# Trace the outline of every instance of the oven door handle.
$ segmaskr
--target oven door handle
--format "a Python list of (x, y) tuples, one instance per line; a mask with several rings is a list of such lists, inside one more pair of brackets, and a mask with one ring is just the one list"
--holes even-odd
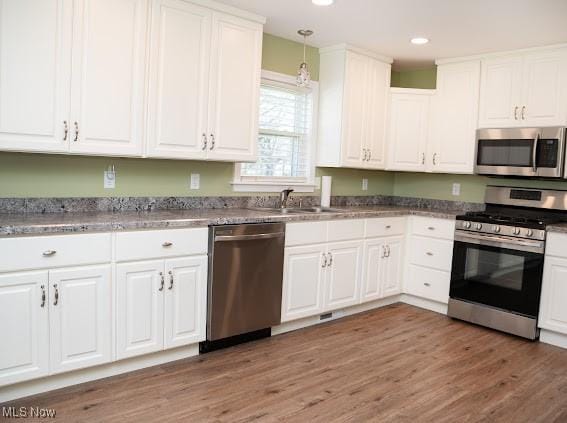
[(477, 234), (462, 232), (455, 232), (455, 241), (472, 244), (488, 246), (535, 253), (540, 254), (544, 254), (544, 242), (542, 241), (515, 239), (512, 241), (509, 239), (504, 237), (484, 234)]
[(538, 131), (535, 138), (534, 141), (534, 143), (532, 156), (533, 166), (533, 172), (536, 173), (537, 173), (537, 151), (539, 140), (540, 135)]

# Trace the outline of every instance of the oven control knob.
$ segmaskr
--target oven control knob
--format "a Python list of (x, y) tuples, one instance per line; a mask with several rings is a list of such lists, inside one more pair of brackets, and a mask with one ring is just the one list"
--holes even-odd
[(521, 231), (520, 228), (516, 227), (513, 230), (513, 234), (515, 235), (519, 235)]
[(528, 237), (532, 237), (533, 235), (533, 230), (529, 229), (528, 229), (526, 234), (527, 234)]
[(501, 229), (499, 225), (494, 225), (492, 228), (493, 232), (498, 233), (502, 230)]
[(482, 225), (481, 223), (477, 223), (476, 222), (475, 227), (477, 230), (481, 230), (482, 229)]
[(464, 222), (463, 223), (463, 227), (467, 229), (471, 228), (471, 223), (470, 221), (466, 221)]

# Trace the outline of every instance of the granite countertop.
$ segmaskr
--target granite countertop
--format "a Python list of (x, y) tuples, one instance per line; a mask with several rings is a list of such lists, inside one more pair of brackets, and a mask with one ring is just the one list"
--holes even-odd
[(126, 230), (202, 227), (212, 225), (269, 222), (282, 222), (383, 217), (414, 215), (450, 219), (454, 219), (456, 215), (463, 214), (463, 210), (431, 209), (424, 209), (393, 206), (351, 206), (349, 207), (333, 207), (334, 212), (318, 213), (304, 213), (282, 214), (268, 210), (244, 209), (240, 208), (163, 210), (147, 212), (100, 212), (48, 213), (0, 214), (0, 237), (23, 235), (35, 235), (65, 233), (103, 232)]

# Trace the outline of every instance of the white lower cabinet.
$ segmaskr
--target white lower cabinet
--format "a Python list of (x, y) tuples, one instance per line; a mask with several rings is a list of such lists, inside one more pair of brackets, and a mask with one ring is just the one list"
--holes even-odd
[(49, 302), (47, 297), (48, 281), (48, 271), (43, 271), (0, 275), (0, 338), (2, 342), (0, 349), (0, 386), (6, 385), (47, 375), (49, 368), (49, 318), (48, 314)]
[(175, 259), (159, 260), (152, 260), (130, 263), (121, 263), (116, 266), (117, 287), (116, 306), (116, 322), (117, 358), (122, 359), (198, 342), (205, 339), (205, 320), (207, 256), (195, 256)]
[(49, 271), (50, 294), (49, 298), (50, 304), (50, 373), (53, 374), (93, 366), (111, 361), (112, 343), (112, 324), (111, 303), (112, 299), (111, 278), (111, 265), (101, 265), (70, 269)]
[(324, 306), (325, 311), (328, 311), (357, 304), (359, 303), (362, 259), (363, 241), (353, 241), (329, 244), (327, 247), (326, 284), (326, 294)]
[(402, 270), (403, 236), (373, 239), (365, 241), (364, 254), (364, 272), (360, 302), (367, 302), (402, 293)]
[(546, 257), (545, 262), (541, 301), (539, 320), (539, 327), (552, 331), (567, 335), (567, 308), (566, 304), (567, 296), (567, 258), (551, 257)]
[(381, 290), (381, 297), (387, 297), (403, 293), (402, 292), (402, 281), (403, 271), (402, 267), (403, 261), (403, 237), (394, 237), (390, 238), (386, 238), (384, 242), (387, 249), (386, 264), (384, 268)]

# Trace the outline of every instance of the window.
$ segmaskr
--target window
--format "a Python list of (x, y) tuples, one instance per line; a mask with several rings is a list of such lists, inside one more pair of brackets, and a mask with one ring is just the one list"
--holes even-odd
[(270, 72), (263, 72), (260, 94), (258, 143), (257, 148), (258, 158), (257, 162), (236, 164), (235, 171), (234, 189), (240, 191), (277, 191), (291, 186), (298, 191), (313, 192), (314, 164), (314, 126), (316, 83), (309, 89), (299, 88), (295, 85), (295, 78)]

